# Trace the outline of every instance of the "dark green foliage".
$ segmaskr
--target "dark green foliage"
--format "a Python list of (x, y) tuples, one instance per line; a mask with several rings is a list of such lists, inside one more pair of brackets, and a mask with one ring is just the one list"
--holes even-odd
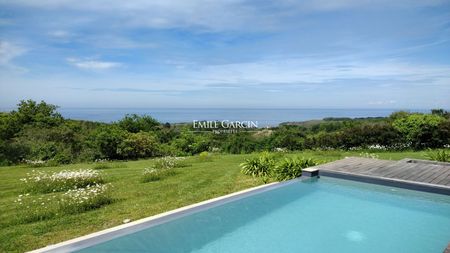
[(0, 113), (0, 166), (26, 162), (33, 166), (45, 166), (84, 161), (94, 161), (98, 159), (118, 160), (165, 156), (176, 156), (193, 155), (208, 151), (238, 154), (272, 150), (290, 151), (308, 149), (357, 149), (361, 148), (400, 149), (411, 149), (441, 148), (450, 145), (450, 113), (441, 109), (435, 109), (429, 114), (408, 113), (403, 111), (394, 113), (387, 118), (332, 118), (302, 122), (294, 122), (283, 124), (277, 127), (252, 131), (242, 131), (231, 133), (196, 132), (190, 124), (161, 124), (150, 116), (126, 115), (122, 120), (111, 124), (65, 119), (56, 111), (57, 107), (46, 103), (29, 100), (20, 102), (17, 109), (8, 113)]
[(448, 144), (449, 135), (446, 129), (448, 129), (448, 120), (441, 116), (436, 114), (412, 114), (405, 117), (396, 119), (392, 124), (394, 128), (398, 130), (404, 137), (405, 141), (411, 143), (412, 147), (416, 149), (419, 149), (431, 147), (438, 147), (444, 144)]
[(179, 136), (178, 136), (173, 140), (172, 145), (178, 150), (185, 154), (189, 154), (190, 155), (199, 153), (205, 151), (209, 151), (211, 144), (211, 138), (206, 134), (197, 134), (193, 132), (187, 128), (183, 128)]
[(273, 171), (273, 175), (276, 180), (281, 181), (293, 179), (301, 176), (302, 172), (302, 169), (312, 166), (318, 165), (315, 161), (310, 158), (284, 158), (274, 167)]
[(112, 125), (113, 126), (102, 126), (98, 128), (93, 132), (89, 138), (89, 145), (94, 148), (98, 151), (98, 156), (94, 158), (100, 158), (119, 159), (123, 157), (119, 152), (119, 145), (126, 139), (127, 135), (126, 131), (116, 126)]
[(117, 122), (118, 126), (127, 131), (133, 133), (137, 133), (141, 131), (146, 131), (146, 132), (155, 130), (160, 124), (157, 120), (147, 115), (141, 116), (134, 114), (130, 114), (132, 115), (126, 115), (124, 118)]
[(155, 135), (151, 133), (145, 132), (140, 132), (136, 133), (129, 133), (122, 141), (117, 147), (117, 153), (121, 156), (126, 159), (132, 159), (157, 156), (159, 153), (159, 144)]
[(267, 152), (262, 152), (259, 156), (248, 159), (246, 159), (244, 163), (241, 164), (241, 171), (243, 174), (250, 175), (254, 177), (261, 177), (265, 182), (268, 181), (268, 178), (274, 178), (275, 180), (282, 181), (296, 178), (301, 176), (302, 172), (302, 169), (312, 166), (317, 165), (315, 161), (310, 158), (283, 158), (281, 159), (275, 155)]
[(271, 175), (271, 172), (275, 164), (275, 157), (271, 154), (267, 152), (263, 152), (262, 154), (257, 157), (249, 158), (251, 159), (246, 159), (245, 162), (240, 165), (242, 169), (241, 170), (242, 173), (246, 175), (250, 175), (256, 177), (267, 177)]
[(444, 150), (444, 149), (442, 150), (438, 150), (434, 152), (435, 151), (430, 150), (427, 154), (427, 155), (431, 160), (443, 162), (450, 162), (450, 151), (448, 150)]
[(376, 123), (374, 124), (365, 124), (356, 126), (343, 130), (339, 137), (339, 146), (344, 148), (361, 147), (366, 147), (372, 145), (380, 145), (389, 147), (394, 146), (401, 142), (401, 136), (399, 132), (388, 123)]
[(432, 109), (431, 112), (431, 114), (436, 115), (449, 119), (450, 117), (450, 112), (443, 109)]
[(222, 144), (222, 150), (228, 153), (235, 154), (250, 153), (255, 151), (258, 150), (258, 143), (255, 138), (254, 138), (248, 133), (243, 133), (229, 134)]
[(304, 132), (299, 129), (299, 127), (293, 126), (282, 126), (284, 127), (280, 127), (277, 131), (272, 134), (271, 139), (271, 143), (274, 149), (275, 148), (285, 148), (289, 150), (302, 150), (304, 147), (304, 140), (305, 136)]
[(18, 110), (11, 113), (12, 118), (18, 125), (18, 127), (26, 125), (37, 125), (42, 127), (55, 126), (59, 125), (63, 120), (62, 116), (56, 111), (57, 106), (45, 103), (46, 102), (42, 101), (38, 103), (32, 100), (28, 100), (26, 101), (21, 101), (18, 105)]

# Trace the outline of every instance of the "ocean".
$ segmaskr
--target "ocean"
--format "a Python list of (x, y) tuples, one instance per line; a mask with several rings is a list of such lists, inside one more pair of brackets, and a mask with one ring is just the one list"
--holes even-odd
[[(235, 121), (250, 121), (257, 122), (259, 127), (274, 126), (284, 122), (294, 122), (318, 119), (322, 119), (328, 117), (348, 117), (352, 118), (365, 117), (381, 117), (388, 116), (392, 113), (401, 109), (254, 109), (244, 108), (240, 109), (232, 108), (172, 108), (80, 108), (59, 108), (58, 110), (65, 118), (107, 122), (111, 122), (119, 120), (127, 114), (149, 115), (161, 122), (178, 123), (188, 122), (191, 123), (195, 120), (216, 120), (220, 121), (224, 120)], [(415, 112), (429, 112), (429, 110), (408, 110)]]

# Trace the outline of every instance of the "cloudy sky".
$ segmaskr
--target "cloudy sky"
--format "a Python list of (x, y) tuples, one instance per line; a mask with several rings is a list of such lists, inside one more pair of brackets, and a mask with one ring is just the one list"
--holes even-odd
[(285, 107), (308, 108), (450, 108), (450, 0), (303, 0), (253, 1), (231, 0), (136, 0), (132, 1), (112, 0), (82, 1), (78, 0), (0, 0), (0, 107), (12, 107), (21, 99), (42, 100), (65, 107)]

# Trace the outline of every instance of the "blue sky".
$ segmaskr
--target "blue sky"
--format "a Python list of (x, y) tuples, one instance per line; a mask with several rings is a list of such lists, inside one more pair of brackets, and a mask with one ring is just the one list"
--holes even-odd
[(450, 108), (450, 0), (376, 0), (315, 0), (244, 1), (184, 0), (129, 1), (113, 0), (84, 1), (74, 0), (0, 0), (0, 107), (12, 107), (21, 99), (42, 100), (65, 107), (276, 107), (323, 108)]

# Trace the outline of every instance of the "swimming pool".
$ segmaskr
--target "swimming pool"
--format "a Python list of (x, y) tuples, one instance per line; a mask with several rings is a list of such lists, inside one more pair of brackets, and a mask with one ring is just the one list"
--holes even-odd
[(159, 252), (163, 253), (192, 252), (200, 253), (207, 252), (271, 252), (407, 252), (443, 252), (450, 240), (450, 196), (408, 190), (327, 177), (318, 179), (306, 180), (295, 180), (280, 187), (256, 194), (185, 216), (82, 249), (76, 252)]

